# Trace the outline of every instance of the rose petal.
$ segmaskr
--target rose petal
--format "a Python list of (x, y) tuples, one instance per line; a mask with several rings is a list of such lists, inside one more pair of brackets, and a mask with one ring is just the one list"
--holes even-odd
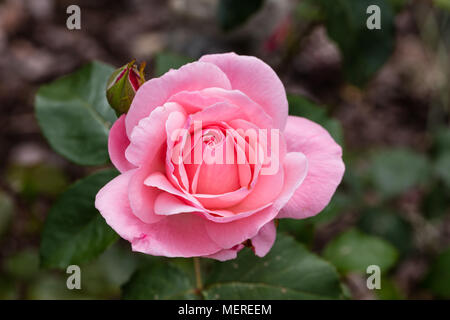
[(127, 187), (131, 177), (135, 174), (135, 169), (125, 172), (111, 181), (100, 190), (96, 197), (95, 205), (110, 226), (123, 238), (131, 242), (133, 250), (153, 255), (159, 255), (171, 257), (181, 257), (204, 256), (216, 253), (221, 250), (208, 236), (204, 226), (204, 218), (191, 214), (184, 214), (162, 218), (159, 222), (151, 224), (146, 224), (134, 216), (129, 205)]
[(221, 101), (225, 101), (234, 105), (239, 106), (240, 113), (245, 114), (245, 119), (249, 120), (255, 125), (260, 128), (273, 128), (273, 120), (270, 115), (266, 113), (265, 109), (255, 102), (249, 98), (249, 97), (239, 90), (225, 90), (221, 88), (209, 88), (202, 90), (202, 92), (213, 97)]
[(154, 204), (157, 196), (161, 193), (160, 189), (147, 186), (143, 183), (151, 173), (164, 171), (164, 148), (160, 147), (160, 151), (156, 152), (156, 156), (150, 161), (141, 166), (130, 179), (128, 187), (128, 191), (130, 206), (134, 215), (144, 222), (149, 223), (153, 223), (159, 221), (162, 217), (154, 213)]
[(210, 147), (203, 144), (203, 161), (199, 168), (197, 188), (196, 189), (196, 193), (218, 195), (234, 191), (240, 189), (238, 166), (234, 163), (226, 164), (226, 155), (227, 143), (232, 143), (229, 138), (224, 140), (226, 141), (215, 147)]
[(264, 257), (270, 250), (274, 243), (276, 238), (276, 228), (273, 220), (265, 225), (261, 228), (256, 236), (251, 239), (253, 249), (256, 255), (260, 257)]
[(121, 115), (114, 123), (110, 131), (108, 139), (108, 149), (111, 161), (116, 168), (121, 172), (125, 172), (136, 167), (125, 158), (125, 151), (128, 146), (130, 142), (126, 134), (125, 125), (125, 115)]
[[(199, 214), (214, 222), (223, 223), (233, 221), (250, 215), (254, 213), (254, 210), (247, 212), (242, 212), (238, 214), (228, 210), (223, 210), (215, 209), (213, 210), (207, 209), (201, 204), (197, 198), (190, 194), (186, 193), (175, 187), (173, 185), (163, 173), (159, 172), (155, 172), (148, 177), (144, 182), (145, 185), (157, 188), (163, 191), (186, 200), (186, 203), (182, 206), (193, 206), (189, 211), (192, 212), (196, 210), (192, 208), (196, 208)], [(160, 206), (158, 208), (158, 214), (165, 215), (169, 215), (177, 213), (181, 213), (184, 212), (175, 208), (171, 208)], [(235, 196), (231, 193), (222, 195), (222, 201), (233, 201), (233, 199), (228, 199), (228, 196)], [(211, 195), (203, 195), (206, 197), (214, 197)], [(268, 203), (263, 208), (267, 207), (272, 204)], [(239, 190), (234, 192), (234, 193), (239, 192)], [(205, 198), (201, 199), (205, 201)], [(174, 198), (172, 201), (176, 201)]]
[(256, 210), (263, 207), (268, 203), (272, 203), (277, 198), (283, 187), (284, 181), (283, 165), (282, 164), (285, 158), (286, 148), (284, 141), (281, 136), (276, 145), (274, 142), (274, 149), (271, 150), (273, 165), (265, 165), (260, 172), (257, 169), (259, 175), (255, 181), (255, 185), (252, 191), (245, 199), (235, 206), (228, 209), (234, 212), (242, 212)]
[(285, 89), (279, 78), (272, 68), (261, 60), (255, 57), (238, 55), (234, 53), (226, 53), (222, 54), (218, 54), (204, 55), (199, 61), (212, 63), (218, 66), (228, 77), (231, 83), (232, 88), (239, 90), (262, 107), (266, 112), (274, 121), (274, 126), (283, 130), (288, 117), (288, 106)]
[[(265, 128), (268, 127), (272, 127), (273, 122), (272, 118), (268, 115), (262, 107), (248, 97), (242, 92), (238, 90), (227, 90), (215, 87), (213, 88), (208, 88), (198, 91), (193, 91), (189, 92), (185, 91), (173, 95), (168, 101), (177, 103), (183, 106), (188, 114), (194, 114), (202, 111), (217, 104), (221, 104), (237, 110), (230, 110), (228, 117), (230, 119), (236, 119), (243, 118), (251, 121), (259, 127)], [(215, 121), (219, 121), (228, 120), (218, 115), (214, 116), (214, 112), (209, 114), (209, 119)]]
[(138, 169), (132, 169), (116, 177), (103, 187), (96, 195), (95, 206), (105, 219), (108, 225), (112, 228), (123, 238), (131, 242), (136, 238), (140, 238), (144, 234), (146, 225), (133, 214), (130, 207), (128, 197), (128, 185), (131, 178)]
[(144, 181), (144, 184), (147, 186), (154, 187), (169, 193), (183, 198), (191, 202), (193, 206), (197, 207), (200, 210), (202, 207), (200, 203), (193, 196), (182, 191), (174, 186), (163, 173), (159, 172), (154, 172), (147, 177)]
[(209, 258), (221, 261), (225, 261), (234, 259), (237, 257), (237, 253), (244, 248), (244, 245), (240, 244), (230, 249), (225, 249), (218, 252), (214, 254), (206, 256), (203, 257), (205, 258)]
[[(155, 213), (161, 215), (172, 215), (190, 212), (206, 217), (208, 211), (204, 209), (200, 209), (182, 200), (182, 197), (178, 197), (172, 194), (162, 192), (157, 198), (155, 202)], [(220, 215), (226, 217), (233, 216), (233, 213), (228, 211), (222, 210), (214, 210), (214, 214)]]
[(157, 197), (155, 203), (155, 213), (161, 215), (172, 215), (181, 213), (196, 212), (200, 210), (192, 205), (187, 204), (179, 198), (171, 194), (165, 192), (161, 192)]
[(152, 157), (166, 140), (166, 122), (172, 112), (176, 112), (180, 114), (184, 114), (184, 111), (181, 106), (175, 103), (166, 103), (166, 104), (153, 110), (149, 116), (140, 120), (138, 125), (134, 129), (131, 135), (131, 142), (126, 150), (125, 155), (128, 160), (129, 161), (137, 166), (141, 165), (146, 162), (151, 161)]
[(284, 171), (284, 183), (282, 191), (274, 202), (272, 206), (255, 213), (247, 217), (227, 223), (217, 223), (209, 221), (205, 225), (210, 238), (220, 246), (226, 249), (230, 248), (237, 244), (254, 237), (263, 226), (275, 218), (279, 211), (288, 201), (301, 184), (305, 178), (308, 168), (306, 157), (301, 153), (290, 153), (286, 155), (283, 165)]
[[(194, 197), (201, 203), (204, 208), (209, 209), (215, 212), (215, 211), (226, 208), (230, 208), (240, 202), (244, 199), (249, 195), (250, 191), (247, 187), (243, 187), (234, 191), (220, 194), (216, 195), (212, 194), (193, 194)], [(234, 213), (235, 215), (239, 211), (230, 210), (226, 210)]]
[(228, 209), (235, 212), (249, 211), (252, 210), (256, 210), (262, 207), (267, 203), (271, 203), (278, 197), (280, 193), (283, 189), (284, 179), (284, 171), (282, 166), (280, 166), (280, 170), (276, 174), (270, 175), (260, 175), (253, 189), (245, 199), (244, 199), (238, 204)]
[(189, 116), (191, 124), (195, 121), (204, 124), (211, 122), (220, 121), (229, 121), (246, 115), (241, 111), (241, 108), (235, 105), (231, 104), (227, 102), (219, 102), (215, 104), (210, 106), (209, 106), (202, 110)]
[(161, 106), (173, 95), (182, 91), (193, 91), (211, 87), (217, 87), (227, 89), (231, 89), (230, 83), (226, 75), (218, 67), (213, 64), (201, 62), (194, 62), (185, 65), (177, 70), (172, 70), (158, 78), (154, 78), (144, 83), (138, 90), (133, 100), (125, 121), (127, 134), (130, 137), (134, 128), (139, 122), (143, 118), (147, 117), (156, 107)]
[(166, 217), (158, 223), (148, 225), (145, 236), (139, 239), (135, 239), (132, 243), (132, 250), (157, 256), (176, 257), (187, 257), (211, 255), (219, 251), (221, 248), (215, 244), (208, 235), (204, 223), (204, 218), (191, 213), (185, 213)]
[(182, 91), (171, 96), (168, 101), (177, 103), (183, 106), (188, 114), (194, 113), (200, 111), (205, 108), (218, 103), (223, 102), (223, 98), (216, 96), (212, 96), (205, 93), (203, 89), (199, 91)]
[(286, 125), (285, 135), (288, 151), (303, 152), (308, 160), (309, 169), (307, 177), (303, 183), (296, 191), (294, 195), (280, 213), (278, 217), (283, 219), (287, 217), (300, 219), (312, 216), (323, 210), (328, 203), (342, 179), (345, 169), (342, 159), (342, 149), (333, 139), (327, 131), (319, 125), (304, 118), (290, 116)]

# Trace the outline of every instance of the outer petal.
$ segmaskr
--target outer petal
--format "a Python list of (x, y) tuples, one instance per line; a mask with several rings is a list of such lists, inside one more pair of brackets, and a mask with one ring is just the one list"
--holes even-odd
[(103, 187), (96, 195), (95, 206), (100, 212), (105, 219), (108, 225), (112, 227), (121, 237), (131, 242), (136, 238), (142, 237), (145, 232), (146, 225), (133, 214), (130, 207), (128, 199), (128, 186), (130, 179), (136, 171), (136, 169), (132, 169), (116, 177)]
[(281, 193), (272, 206), (255, 213), (252, 215), (242, 219), (227, 223), (217, 223), (208, 221), (206, 225), (208, 234), (217, 244), (226, 249), (231, 248), (237, 244), (241, 243), (256, 236), (260, 229), (275, 218), (281, 208), (286, 204), (293, 194), (303, 181), (307, 173), (307, 162), (305, 156), (300, 153), (290, 153), (286, 155), (283, 165), (284, 167), (284, 178), (285, 182)]
[(273, 220), (265, 225), (261, 228), (256, 236), (251, 239), (255, 254), (260, 257), (264, 257), (268, 253), (272, 247), (275, 241), (276, 237), (276, 228)]
[(156, 214), (154, 209), (156, 197), (161, 193), (161, 190), (145, 185), (144, 182), (149, 175), (156, 172), (160, 172), (164, 170), (164, 149), (160, 148), (155, 157), (150, 161), (146, 163), (141, 167), (137, 169), (135, 174), (130, 179), (128, 187), (128, 196), (133, 214), (145, 223), (153, 223), (162, 219), (162, 216)]
[(261, 60), (255, 57), (238, 55), (234, 53), (226, 53), (224, 54), (215, 54), (203, 56), (199, 61), (212, 63), (218, 66), (228, 77), (231, 83), (232, 88), (241, 91), (254, 101), (259, 104), (274, 121), (274, 126), (284, 130), (288, 114), (288, 106), (285, 89), (282, 83), (272, 68)]
[(304, 118), (289, 116), (285, 131), (285, 135), (288, 151), (301, 152), (305, 154), (308, 160), (309, 167), (307, 176), (304, 182), (296, 191), (292, 198), (279, 214), (278, 218), (304, 218), (312, 216), (323, 210), (328, 203), (342, 179), (345, 169), (342, 159), (342, 149), (333, 139), (326, 130), (319, 125)]
[(240, 244), (230, 249), (224, 249), (214, 254), (206, 256), (203, 257), (207, 258), (216, 259), (216, 260), (223, 261), (231, 260), (236, 258), (239, 251), (244, 248), (244, 245)]
[(169, 216), (157, 223), (149, 225), (146, 231), (147, 235), (139, 239), (135, 239), (132, 243), (133, 250), (148, 254), (159, 256), (176, 257), (186, 257), (210, 255), (218, 252), (221, 248), (211, 240), (206, 231), (203, 217), (190, 213)]
[(126, 117), (126, 130), (129, 137), (133, 129), (141, 119), (148, 116), (156, 107), (161, 106), (173, 95), (181, 91), (192, 91), (212, 87), (217, 87), (227, 89), (231, 89), (231, 85), (226, 75), (218, 67), (213, 64), (201, 62), (193, 62), (185, 65), (177, 70), (171, 70), (159, 78), (152, 79), (144, 83), (138, 90)]
[(166, 123), (171, 113), (175, 112), (183, 114), (184, 112), (181, 106), (175, 103), (167, 103), (153, 110), (149, 116), (140, 120), (138, 125), (134, 127), (131, 137), (131, 142), (125, 153), (126, 158), (132, 163), (138, 166), (146, 162), (151, 161), (152, 156), (155, 154), (155, 150), (158, 150), (165, 141), (166, 143)]
[(181, 214), (169, 217), (164, 217), (161, 221), (151, 224), (144, 223), (133, 214), (128, 202), (128, 186), (130, 179), (136, 170), (130, 170), (112, 180), (99, 191), (96, 197), (95, 205), (110, 226), (123, 238), (131, 242), (133, 250), (153, 255), (161, 255), (171, 257), (181, 257), (204, 256), (216, 253), (222, 249), (213, 242), (208, 236), (204, 226), (204, 218), (193, 214)]
[(116, 121), (111, 128), (108, 139), (108, 149), (111, 161), (114, 165), (120, 172), (124, 172), (129, 170), (136, 167), (128, 161), (125, 157), (125, 151), (128, 146), (130, 142), (126, 134), (125, 125), (125, 115), (121, 115)]

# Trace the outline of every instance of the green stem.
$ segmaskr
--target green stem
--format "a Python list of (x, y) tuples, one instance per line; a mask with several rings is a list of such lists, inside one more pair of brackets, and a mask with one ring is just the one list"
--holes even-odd
[(199, 292), (200, 292), (203, 290), (203, 286), (201, 272), (200, 258), (196, 257), (193, 258), (194, 264), (195, 273), (196, 279), (196, 287)]

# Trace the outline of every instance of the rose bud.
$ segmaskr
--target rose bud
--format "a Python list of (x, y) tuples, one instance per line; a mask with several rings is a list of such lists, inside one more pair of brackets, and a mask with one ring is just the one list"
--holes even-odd
[(142, 62), (138, 70), (135, 64), (135, 59), (127, 64), (116, 70), (113, 73), (109, 79), (106, 92), (107, 99), (110, 105), (116, 112), (117, 116), (128, 112), (129, 108), (137, 90), (145, 81), (143, 72), (145, 67), (145, 62)]

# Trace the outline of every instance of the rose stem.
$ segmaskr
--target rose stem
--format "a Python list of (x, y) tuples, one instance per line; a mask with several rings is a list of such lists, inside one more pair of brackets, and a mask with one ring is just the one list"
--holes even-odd
[(201, 271), (200, 258), (196, 257), (193, 258), (194, 264), (195, 273), (196, 279), (196, 286), (198, 291), (201, 292), (202, 289), (203, 291), (203, 287), (202, 280)]

